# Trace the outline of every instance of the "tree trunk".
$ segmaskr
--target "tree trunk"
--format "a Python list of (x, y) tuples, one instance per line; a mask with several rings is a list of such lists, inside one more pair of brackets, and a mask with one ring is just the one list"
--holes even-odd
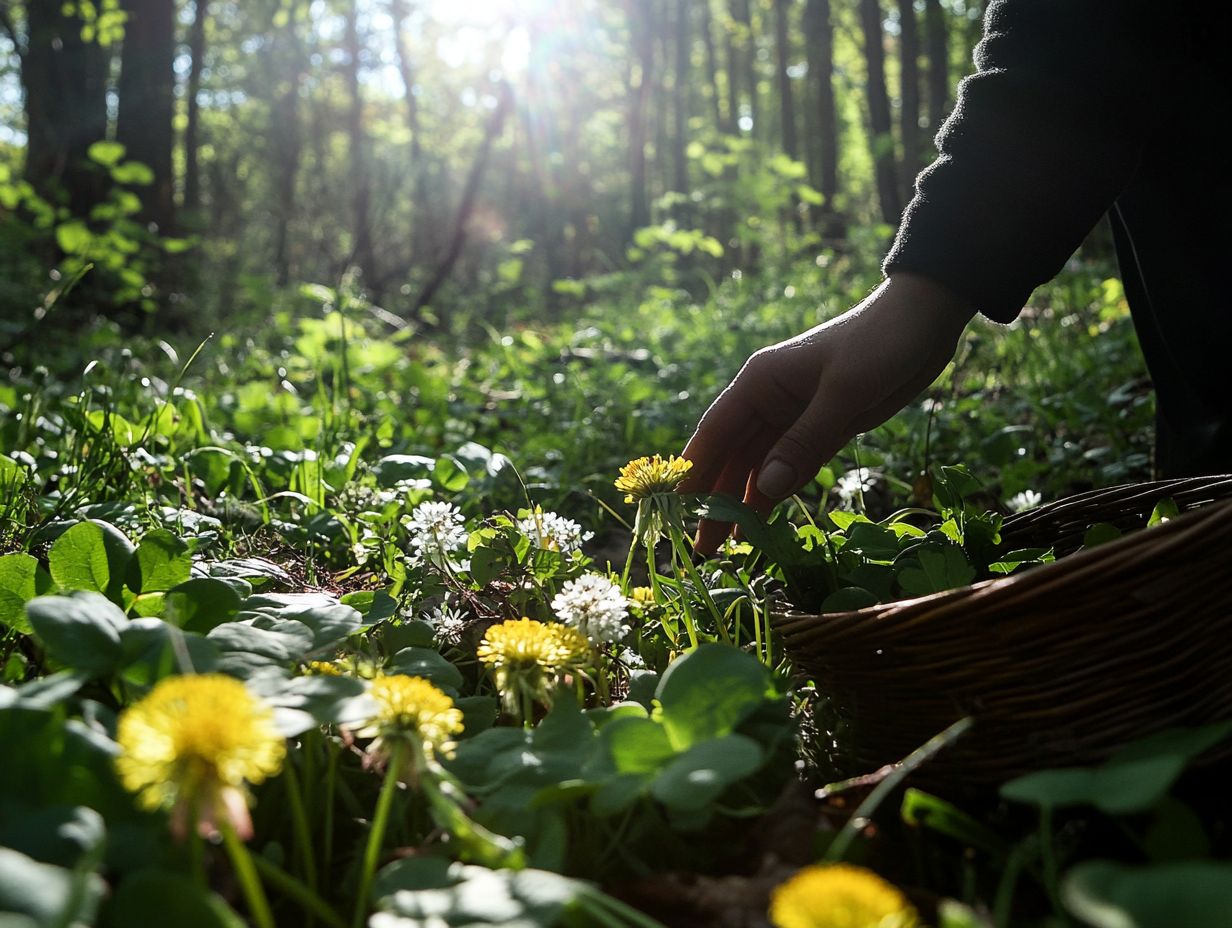
[(882, 216), (887, 224), (897, 227), (902, 209), (899, 191), (890, 108), (885, 76), (885, 60), (882, 31), (882, 13), (879, 0), (860, 0), (860, 11), (868, 75), (869, 143), (874, 165), (875, 180)]
[(87, 160), (89, 145), (106, 137), (107, 122), (106, 93), (109, 50), (93, 42), (84, 42), (81, 37), (82, 21), (77, 15), (64, 15), (61, 4), (42, 0), (26, 3), (27, 41), (20, 61), (28, 139), (24, 176), (41, 196), (55, 202), (63, 190), (73, 214), (86, 217), (107, 190), (102, 173)]
[(836, 200), (838, 193), (838, 173), (839, 137), (836, 104), (833, 80), (834, 70), (833, 52), (834, 31), (831, 19), (830, 0), (808, 0), (804, 15), (804, 30), (809, 57), (808, 66), (816, 102), (816, 126), (818, 157), (810, 172), (812, 183), (824, 198), (820, 211), (822, 219), (820, 224), (823, 235), (837, 233), (836, 212)]
[(270, 154), (275, 191), (273, 212), (275, 217), (273, 266), (277, 285), (284, 286), (289, 282), (291, 265), (290, 244), (290, 226), (296, 213), (296, 194), (303, 147), (303, 132), (301, 123), (300, 88), (304, 62), (304, 54), (298, 27), (299, 16), (297, 8), (293, 6), (284, 25), (280, 26), (274, 37), (269, 61), (271, 74), (269, 84), (272, 90), (270, 125)]
[(418, 100), (414, 91), (414, 73), (413, 60), (406, 40), (405, 25), (411, 11), (406, 0), (390, 0), (390, 11), (393, 22), (395, 52), (400, 76), (404, 86), (404, 118), (410, 137), (410, 153), (412, 180), (414, 218), (411, 235), (411, 266), (419, 259), (427, 256), (430, 229), (436, 228), (428, 195), (426, 167), (423, 160), (422, 141)]
[(630, 184), (630, 224), (628, 235), (650, 223), (646, 170), (646, 119), (647, 99), (651, 84), (653, 65), (653, 37), (649, 28), (651, 7), (650, 0), (629, 0), (627, 6), (632, 46), (635, 57), (630, 66), (628, 82), (628, 113)]
[[(353, 235), (352, 258), (359, 268), (366, 286), (374, 286), (379, 280), (375, 265), (375, 257), (371, 235), (370, 203), (371, 199), (371, 181), (366, 139), (363, 127), (363, 99), (359, 77), (361, 46), (358, 30), (358, 0), (350, 0), (346, 11), (344, 37), (344, 48), (347, 61), (345, 75), (350, 105), (347, 112), (347, 121), (353, 189), (352, 209)], [(380, 294), (371, 293), (373, 300), (379, 302)]]
[(118, 87), (119, 100), (115, 138), (126, 147), (126, 159), (144, 164), (153, 172), (153, 182), (141, 189), (142, 219), (157, 226), (160, 233), (166, 235), (173, 231), (175, 214), (173, 156), (175, 142), (174, 119), (175, 80), (174, 63), (176, 44), (175, 26), (176, 8), (174, 0), (123, 0), (122, 7), (127, 14)]
[(187, 117), (184, 136), (185, 175), (183, 205), (185, 214), (195, 218), (199, 211), (201, 203), (200, 184), (200, 116), (199, 97), (206, 45), (205, 27), (208, 15), (209, 0), (196, 0), (189, 44), (191, 57), (191, 65), (186, 88), (187, 104)]
[(897, 0), (900, 20), (900, 133), (902, 148), (902, 178), (904, 185), (904, 202), (910, 198), (915, 178), (920, 168), (921, 149), (919, 128), (920, 114), (919, 63), (920, 48), (918, 27), (913, 0)]
[[(750, 0), (733, 0), (732, 13), (739, 35), (737, 63), (733, 61), (733, 66), (740, 74), (739, 83), (742, 83), (748, 95), (748, 110), (753, 132), (758, 132), (758, 90), (756, 74), (756, 44), (754, 39)], [(740, 115), (739, 110), (736, 110), (736, 120)]]
[(718, 70), (717, 53), (713, 33), (713, 20), (710, 0), (701, 0), (700, 7), (702, 16), (700, 24), (704, 43), (707, 82), (713, 111), (714, 127), (722, 132), (725, 126), (718, 82)]
[(792, 4), (790, 0), (775, 0), (775, 26), (776, 66), (780, 108), (781, 139), (784, 153), (794, 160), (799, 159), (799, 149), (795, 117), (792, 84), (788, 69), (791, 62), (789, 38), (789, 17)]
[(431, 302), (440, 286), (447, 280), (465, 245), (468, 225), (474, 210), (475, 201), (489, 161), (492, 146), (501, 133), (507, 116), (513, 105), (513, 92), (509, 84), (502, 83), (498, 91), (498, 103), (488, 122), (482, 142), (468, 173), (447, 244), (437, 268), (416, 299), (413, 309), (414, 315), (419, 315)]
[(930, 134), (936, 135), (949, 109), (950, 82), (948, 71), (948, 47), (947, 24), (940, 0), (925, 0), (925, 23), (928, 67), (927, 75), (928, 99), (928, 119)]
[(674, 137), (674, 171), (673, 186), (676, 191), (687, 196), (690, 188), (688, 170), (687, 148), (688, 140), (689, 95), (692, 41), (690, 26), (690, 18), (693, 0), (677, 0), (676, 6), (677, 16), (676, 28), (675, 71), (673, 93)]

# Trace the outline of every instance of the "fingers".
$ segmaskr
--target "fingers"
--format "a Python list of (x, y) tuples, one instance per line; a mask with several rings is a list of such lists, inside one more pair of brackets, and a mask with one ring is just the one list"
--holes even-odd
[(834, 391), (827, 390), (823, 382), (814, 395), (806, 409), (770, 449), (760, 470), (755, 489), (768, 502), (782, 500), (810, 481), (825, 463), (833, 457), (853, 435), (850, 431), (851, 413), (843, 411), (843, 404), (835, 400)]
[[(758, 464), (773, 441), (773, 434), (763, 428), (759, 428), (753, 437), (735, 450), (715, 482), (709, 489), (710, 492), (739, 497), (747, 497), (747, 489)], [(713, 553), (732, 530), (731, 523), (702, 519), (695, 540), (695, 550), (706, 556)]]
[(714, 488), (731, 459), (733, 449), (743, 448), (761, 427), (751, 408), (729, 387), (714, 402), (703, 416), (681, 455), (694, 464), (679, 490), (687, 493), (708, 492)]

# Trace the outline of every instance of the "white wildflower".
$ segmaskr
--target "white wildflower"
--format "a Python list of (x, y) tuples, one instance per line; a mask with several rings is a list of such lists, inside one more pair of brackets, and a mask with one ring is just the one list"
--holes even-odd
[(517, 525), (519, 531), (539, 547), (548, 550), (554, 550), (566, 555), (578, 552), (584, 543), (593, 537), (593, 533), (582, 529), (578, 523), (554, 512), (536, 509), (531, 515), (518, 520)]
[(1016, 494), (1008, 500), (1008, 505), (1011, 510), (1016, 513), (1024, 511), (1038, 506), (1042, 501), (1042, 494), (1033, 490), (1025, 490)]
[(552, 609), (563, 624), (576, 628), (594, 644), (604, 644), (617, 641), (629, 632), (629, 626), (624, 622), (628, 615), (628, 602), (617, 585), (605, 577), (597, 574), (588, 574), (567, 582), (551, 602)]
[(425, 616), (425, 621), (433, 627), (435, 640), (442, 645), (456, 646), (460, 641), (467, 623), (467, 616), (464, 611), (454, 606), (447, 599)]
[(639, 653), (635, 650), (631, 648), (624, 648), (620, 653), (618, 658), (620, 663), (630, 670), (647, 668), (645, 662)]
[(466, 543), (468, 534), (464, 526), (464, 518), (458, 507), (446, 502), (425, 502), (416, 506), (409, 517), (404, 517), (403, 522), (410, 534), (410, 542), (420, 557), (432, 559), (446, 556)]
[(850, 505), (857, 497), (873, 488), (874, 474), (865, 468), (858, 468), (846, 473), (836, 481), (835, 490), (844, 505)]

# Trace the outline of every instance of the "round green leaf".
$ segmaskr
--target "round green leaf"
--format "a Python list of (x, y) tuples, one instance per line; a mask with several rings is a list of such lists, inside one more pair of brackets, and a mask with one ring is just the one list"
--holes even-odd
[(740, 735), (728, 736), (698, 743), (670, 763), (651, 783), (651, 796), (676, 811), (696, 811), (704, 808), (719, 797), (727, 787), (756, 771), (764, 761), (764, 753), (755, 741)]
[(124, 658), (120, 634), (129, 622), (120, 609), (97, 592), (75, 592), (64, 596), (44, 596), (30, 601), (26, 607), (27, 615), (34, 632), (53, 659), (71, 668), (97, 676), (109, 674), (120, 667)]
[(1126, 866), (1108, 861), (1090, 861), (1077, 866), (1068, 873), (1062, 885), (1062, 901), (1070, 913), (1095, 928), (1224, 928), (1232, 924), (1232, 864), (1222, 862), (1194, 861), (1143, 867)]
[(191, 572), (191, 557), (187, 544), (169, 530), (157, 529), (143, 536), (128, 564), (126, 585), (135, 593), (164, 592), (188, 580)]
[(661, 719), (673, 746), (681, 750), (701, 741), (726, 736), (772, 694), (768, 672), (756, 658), (734, 647), (717, 644), (703, 644), (671, 665), (664, 674), (656, 693), (661, 709)]
[(25, 604), (30, 600), (51, 590), (53, 584), (51, 578), (34, 557), (22, 552), (0, 556), (0, 625), (4, 625), (23, 633), (29, 633), (31, 629), (25, 615)]

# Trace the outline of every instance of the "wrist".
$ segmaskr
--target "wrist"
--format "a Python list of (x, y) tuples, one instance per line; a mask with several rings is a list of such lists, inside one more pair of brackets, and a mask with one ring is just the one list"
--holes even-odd
[(924, 275), (907, 271), (893, 271), (887, 277), (880, 294), (901, 305), (911, 305), (912, 311), (928, 315), (936, 323), (960, 332), (976, 313), (976, 307), (971, 301), (957, 293), (943, 283)]

